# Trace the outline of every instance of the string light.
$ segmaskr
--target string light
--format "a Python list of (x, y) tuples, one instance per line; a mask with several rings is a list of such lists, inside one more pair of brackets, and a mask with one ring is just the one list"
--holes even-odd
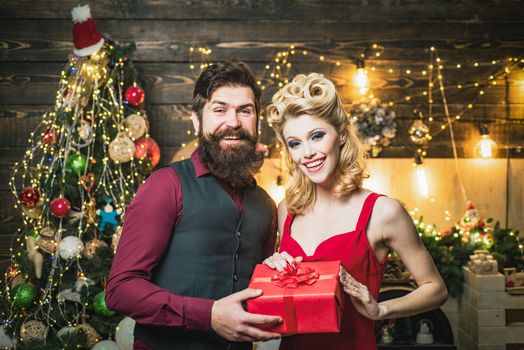
[(479, 141), (476, 144), (476, 153), (479, 157), (484, 158), (493, 158), (496, 154), (497, 148), (497, 144), (490, 137), (487, 125), (483, 124), (480, 128), (480, 132), (481, 136)]
[(369, 89), (369, 84), (368, 73), (366, 69), (365, 68), (365, 64), (364, 60), (359, 59), (356, 63), (356, 74), (354, 79), (356, 87), (358, 88), (360, 94), (365, 96)]
[(425, 170), (423, 163), (422, 158), (419, 153), (416, 153), (415, 156), (413, 166), (414, 166), (417, 180), (417, 187), (420, 195), (425, 198), (429, 198), (429, 190), (427, 178)]

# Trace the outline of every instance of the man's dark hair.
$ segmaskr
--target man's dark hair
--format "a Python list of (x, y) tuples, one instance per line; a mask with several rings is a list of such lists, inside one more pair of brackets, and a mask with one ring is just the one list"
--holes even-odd
[(227, 62), (209, 65), (200, 75), (195, 84), (193, 92), (192, 111), (196, 113), (200, 121), (202, 120), (202, 109), (213, 93), (217, 89), (224, 86), (239, 86), (248, 87), (252, 89), (254, 95), (256, 115), (258, 116), (260, 112), (261, 98), (261, 90), (256, 81), (255, 75), (245, 63), (234, 61), (227, 61)]

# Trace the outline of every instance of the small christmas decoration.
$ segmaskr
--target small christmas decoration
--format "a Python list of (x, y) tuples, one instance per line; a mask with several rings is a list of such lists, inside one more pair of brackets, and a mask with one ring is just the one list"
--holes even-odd
[(73, 142), (73, 145), (79, 148), (82, 148), (88, 146), (93, 142), (94, 138), (93, 129), (90, 123), (84, 120), (81, 120), (77, 129), (78, 136), (80, 140), (77, 142)]
[(63, 238), (60, 243), (58, 249), (60, 257), (65, 260), (68, 260), (79, 256), (84, 247), (84, 245), (81, 239), (75, 236), (68, 236)]
[(127, 88), (124, 95), (125, 100), (131, 105), (135, 107), (141, 105), (144, 101), (144, 93), (143, 89), (137, 86), (132, 86), (128, 88)]
[(29, 207), (24, 205), (21, 206), (22, 211), (28, 218), (33, 219), (39, 219), (41, 218), (44, 201), (43, 201), (41, 197), (33, 207)]
[(473, 255), (471, 255), (469, 259), (468, 266), (473, 273), (477, 274), (498, 274), (498, 263), (489, 252), (488, 250), (475, 250)]
[(99, 342), (101, 338), (97, 331), (90, 325), (86, 323), (84, 323), (77, 326), (76, 325), (75, 331), (78, 333), (85, 335), (85, 341), (82, 345), (86, 348), (90, 348), (94, 346), (97, 342)]
[(56, 233), (56, 231), (52, 226), (48, 225), (43, 227), (42, 227), (39, 232), (40, 235), (46, 237), (54, 237)]
[(94, 298), (93, 301), (93, 307), (96, 312), (104, 316), (108, 317), (112, 316), (116, 313), (108, 308), (105, 301), (105, 291), (100, 291), (102, 292), (97, 293)]
[(148, 137), (149, 138), (143, 138), (139, 140), (135, 143), (135, 151), (134, 155), (136, 158), (143, 159), (147, 157), (150, 159), (152, 168), (156, 166), (160, 160), (160, 149), (158, 145), (152, 138)]
[(89, 173), (84, 175), (83, 174), (80, 178), (80, 181), (82, 185), (86, 191), (91, 192), (92, 189), (95, 183), (95, 177), (93, 173)]
[(136, 114), (131, 114), (125, 119), (124, 124), (128, 131), (129, 136), (134, 140), (138, 140), (146, 134), (148, 130), (148, 124), (146, 119), (142, 115)]
[(65, 289), (57, 294), (57, 299), (60, 304), (62, 304), (66, 301), (70, 301), (78, 303), (81, 303), (81, 297), (79, 293), (74, 291), (71, 289)]
[(418, 321), (418, 332), (416, 336), (416, 343), (421, 344), (433, 344), (434, 342), (434, 338), (432, 333), (433, 329), (433, 323), (428, 319), (423, 319)]
[(71, 209), (71, 205), (69, 201), (67, 199), (63, 198), (55, 198), (51, 204), (51, 212), (55, 217), (62, 218), (68, 215)]
[(47, 237), (39, 235), (36, 239), (35, 243), (36, 243), (37, 247), (50, 254), (54, 253), (56, 251), (57, 245), (57, 244), (54, 238)]
[(89, 287), (94, 285), (96, 283), (90, 279), (85, 277), (86, 276), (79, 276), (75, 283), (75, 290), (80, 293), (83, 288), (89, 288)]
[(112, 237), (112, 247), (114, 252), (116, 253), (116, 248), (117, 250), (118, 245), (122, 232), (122, 226), (119, 226), (116, 230)]
[(39, 192), (33, 187), (27, 187), (22, 190), (22, 192), (20, 196), (20, 202), (21, 202), (27, 207), (31, 207), (29, 208), (35, 207), (38, 202), (40, 198)]
[(46, 128), (43, 134), (42, 140), (45, 144), (49, 145), (53, 144), (58, 140), (60, 136), (60, 132), (55, 129), (51, 127), (47, 127), (49, 128)]
[(29, 260), (33, 262), (35, 270), (35, 275), (37, 279), (40, 279), (42, 275), (43, 261), (43, 255), (37, 250), (37, 246), (36, 242), (35, 237), (31, 236), (26, 236), (26, 248), (27, 246)]
[(85, 203), (84, 210), (84, 214), (87, 221), (90, 225), (92, 225), (96, 223), (96, 216), (97, 218), (96, 210), (97, 212), (96, 206), (96, 202), (92, 199)]
[(132, 160), (135, 150), (135, 145), (131, 139), (123, 133), (119, 133), (115, 139), (110, 143), (108, 148), (109, 156), (114, 162), (119, 163), (124, 163)]
[(101, 219), (98, 225), (99, 230), (102, 232), (104, 231), (107, 225), (112, 226), (113, 231), (118, 225), (117, 217), (121, 214), (121, 209), (114, 210), (113, 206), (112, 206), (109, 198), (106, 198), (106, 204), (104, 207), (103, 211), (99, 209), (97, 212)]
[(419, 146), (425, 145), (430, 139), (431, 141), (430, 128), (420, 119), (415, 119), (408, 131), (410, 136), (411, 141), (415, 144)]
[(64, 326), (66, 327), (62, 327), (59, 331), (58, 329), (57, 336), (60, 338), (65, 338), (74, 334), (75, 330), (75, 328), (70, 326)]
[(115, 335), (115, 339), (118, 345), (121, 350), (133, 350), (134, 337), (133, 333), (135, 325), (135, 321), (129, 317), (125, 317), (125, 318), (121, 320), (116, 329)]
[(382, 149), (389, 146), (396, 133), (395, 112), (389, 109), (388, 105), (380, 102), (377, 98), (372, 98), (374, 99), (353, 103), (350, 113), (353, 127), (355, 126), (362, 139), (367, 150), (371, 152), (372, 156), (376, 158)]
[(97, 249), (101, 247), (107, 247), (107, 244), (103, 241), (96, 238), (95, 238), (86, 243), (83, 253), (86, 258), (92, 258), (95, 254)]
[(86, 158), (82, 154), (78, 153), (69, 156), (66, 163), (66, 166), (68, 170), (77, 175), (81, 174), (85, 171), (86, 167)]
[(22, 342), (31, 341), (41, 341), (47, 338), (47, 328), (41, 321), (35, 320), (30, 320), (23, 323), (21, 329), (20, 334)]
[(11, 297), (15, 305), (21, 308), (26, 308), (30, 307), (33, 303), (35, 299), (37, 294), (35, 290), (32, 285), (26, 283), (22, 283), (13, 288), (11, 292)]
[(93, 55), (104, 45), (104, 38), (96, 30), (96, 22), (91, 17), (90, 9), (89, 5), (75, 7), (71, 12), (73, 21), (75, 23), (72, 30), (75, 49), (74, 50), (75, 55), (82, 57)]
[(4, 325), (0, 327), (0, 348), (5, 349), (12, 349), (16, 347), (17, 342), (8, 336), (5, 331), (6, 326)]
[(91, 349), (92, 350), (121, 350), (118, 345), (114, 341), (108, 340), (104, 340), (95, 344)]

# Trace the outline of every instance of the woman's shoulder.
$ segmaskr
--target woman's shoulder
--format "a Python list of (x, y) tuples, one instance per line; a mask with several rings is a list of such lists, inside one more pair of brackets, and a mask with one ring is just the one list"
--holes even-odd
[[(402, 203), (397, 199), (383, 195), (377, 196), (377, 198), (373, 208), (373, 215), (375, 219), (383, 223), (391, 222), (400, 218), (404, 216), (407, 212), (403, 203)], [(365, 193), (366, 198), (375, 192), (366, 189), (362, 189)]]

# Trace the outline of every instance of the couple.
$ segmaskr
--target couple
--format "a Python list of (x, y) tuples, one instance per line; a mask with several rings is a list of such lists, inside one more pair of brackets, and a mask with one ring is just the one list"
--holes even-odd
[[(299, 75), (273, 96), (273, 102), (266, 111), (281, 143), (286, 146), (290, 177), (286, 199), (277, 210), (268, 195), (255, 183), (253, 176), (262, 165), (263, 156), (256, 150), (261, 91), (252, 72), (244, 63), (227, 62), (210, 66), (202, 72), (194, 88), (192, 108), (193, 124), (199, 135), (199, 147), (188, 160), (177, 162), (154, 172), (140, 188), (127, 210), (122, 236), (114, 259), (106, 289), (107, 306), (135, 319), (135, 349), (251, 349), (251, 342), (279, 338), (279, 334), (260, 330), (259, 326), (283, 322), (278, 316), (250, 314), (243, 309), (244, 300), (259, 296), (262, 291), (246, 289), (255, 265), (262, 262), (279, 271), (288, 263), (295, 261), (342, 260), (340, 278), (346, 297), (340, 334), (289, 335), (283, 339), (281, 349), (375, 349), (373, 321), (415, 314), (438, 307), (446, 300), (447, 291), (409, 216), (398, 201), (362, 189), (365, 166), (364, 152), (344, 110), (332, 82), (318, 74)], [(396, 250), (420, 287), (403, 297), (378, 303), (377, 298), (389, 250)], [(279, 253), (274, 253), (277, 229), (282, 234)]]

